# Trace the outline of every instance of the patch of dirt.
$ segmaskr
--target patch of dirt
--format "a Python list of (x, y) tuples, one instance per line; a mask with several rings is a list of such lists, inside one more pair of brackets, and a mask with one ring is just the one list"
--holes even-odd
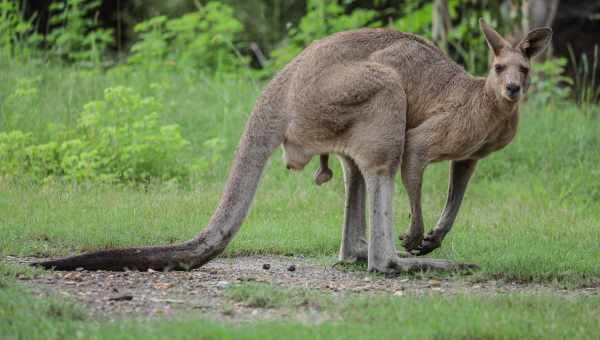
[[(49, 271), (38, 277), (32, 278), (23, 277), (19, 280), (35, 293), (44, 296), (64, 296), (84, 304), (97, 316), (110, 319), (117, 319), (125, 317), (166, 316), (182, 313), (192, 313), (199, 316), (223, 321), (270, 320), (290, 317), (308, 324), (319, 323), (329, 318), (317, 308), (308, 306), (291, 309), (287, 308), (252, 308), (228, 299), (225, 295), (226, 288), (233, 284), (244, 282), (262, 282), (292, 288), (309, 288), (337, 297), (353, 294), (389, 294), (397, 298), (410, 295), (467, 293), (472, 294), (502, 294), (519, 292), (536, 293), (544, 292), (559, 295), (600, 295), (600, 287), (565, 290), (550, 286), (498, 281), (470, 282), (462, 277), (405, 276), (391, 277), (369, 274), (364, 271), (349, 271), (343, 268), (320, 264), (308, 259), (277, 256), (249, 256), (251, 257), (218, 258), (198, 269), (187, 272), (138, 272), (134, 271), (122, 272), (91, 271), (57, 272)], [(8, 258), (10, 262), (28, 263), (34, 259)], [(291, 264), (296, 268), (289, 271)]]

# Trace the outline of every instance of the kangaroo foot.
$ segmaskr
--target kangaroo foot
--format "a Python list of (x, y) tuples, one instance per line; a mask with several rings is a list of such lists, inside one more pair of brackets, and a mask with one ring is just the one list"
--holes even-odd
[(402, 242), (402, 246), (404, 247), (407, 252), (412, 252), (413, 250), (418, 248), (421, 244), (423, 240), (423, 234), (421, 233), (404, 233), (406, 234), (402, 234), (399, 238)]
[(373, 271), (388, 274), (408, 273), (422, 271), (429, 271), (433, 270), (438, 271), (463, 271), (474, 270), (479, 268), (477, 265), (457, 262), (449, 260), (425, 258), (401, 258), (396, 256), (373, 263), (369, 263), (369, 271)]
[(425, 255), (430, 253), (441, 246), (443, 237), (444, 235), (438, 233), (434, 230), (431, 230), (425, 237), (420, 245), (411, 251), (412, 254), (419, 256)]

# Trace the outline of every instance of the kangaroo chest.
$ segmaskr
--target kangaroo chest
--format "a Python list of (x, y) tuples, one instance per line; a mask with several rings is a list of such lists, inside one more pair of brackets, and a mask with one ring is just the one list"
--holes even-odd
[(478, 159), (484, 158), (491, 153), (499, 150), (505, 147), (512, 142), (516, 133), (518, 125), (519, 116), (518, 112), (516, 112), (506, 119), (498, 123), (497, 127), (493, 128), (474, 150), (471, 154), (469, 158)]
[(423, 141), (428, 145), (427, 148), (428, 159), (433, 162), (449, 160), (482, 159), (493, 152), (501, 149), (510, 143), (515, 135), (518, 122), (518, 114), (515, 114), (502, 120), (488, 123), (475, 125), (466, 123), (461, 123), (450, 116), (445, 119), (441, 119), (435, 124), (430, 125), (428, 131), (421, 131)]

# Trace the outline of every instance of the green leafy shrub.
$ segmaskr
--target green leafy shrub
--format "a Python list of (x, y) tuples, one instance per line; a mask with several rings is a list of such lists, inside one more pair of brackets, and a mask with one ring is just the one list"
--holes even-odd
[(99, 28), (96, 19), (89, 19), (90, 14), (95, 17), (95, 13), (100, 5), (101, 1), (70, 0), (65, 1), (55, 2), (50, 5), (51, 16), (50, 17), (50, 24), (57, 26), (47, 35), (47, 40), (51, 47), (50, 52), (53, 55), (71, 62), (88, 62), (99, 63), (103, 56), (107, 47), (113, 40), (111, 30)]
[(30, 112), (32, 107), (36, 102), (36, 98), (38, 95), (38, 88), (41, 81), (41, 77), (33, 77), (31, 78), (22, 78), (17, 80), (15, 86), (14, 91), (8, 95), (6, 97), (0, 106), (0, 110), (1, 116), (0, 121), (1, 125), (0, 126), (1, 130), (8, 131), (12, 130), (19, 126), (21, 121), (25, 119)]
[(136, 25), (134, 29), (139, 35), (139, 41), (132, 46), (132, 54), (129, 59), (129, 63), (146, 65), (154, 68), (169, 65), (177, 67), (191, 67), (212, 73), (232, 72), (247, 64), (248, 60), (238, 53), (235, 43), (243, 29), (242, 24), (234, 17), (232, 8), (228, 5), (212, 1), (201, 7), (197, 11), (185, 14), (179, 18), (169, 19), (164, 16), (158, 16)]
[(533, 63), (533, 71), (531, 78), (532, 91), (535, 93), (532, 97), (534, 101), (541, 103), (551, 103), (561, 101), (567, 99), (571, 93), (571, 89), (570, 87), (573, 83), (572, 79), (564, 75), (567, 60), (563, 58), (556, 58), (552, 59), (548, 59), (542, 63)]
[(185, 153), (189, 143), (181, 134), (177, 125), (161, 125), (160, 120), (161, 104), (155, 97), (143, 97), (130, 88), (119, 86), (106, 89), (102, 100), (86, 103), (74, 130), (55, 129), (50, 142), (42, 144), (36, 144), (31, 134), (18, 131), (0, 133), (0, 175), (12, 177), (26, 177), (42, 181), (60, 177), (70, 181), (98, 181), (116, 183), (146, 183), (152, 179), (171, 180), (181, 180), (187, 177), (195, 167), (209, 166), (216, 160), (211, 151), (219, 149), (219, 140), (207, 141), (205, 145), (208, 157), (202, 158), (193, 164), (185, 159)]
[(21, 131), (12, 131), (10, 132), (4, 132), (0, 133), (0, 175), (11, 177), (17, 177), (22, 175), (22, 168), (26, 161), (26, 149), (33, 145), (33, 139), (31, 133), (25, 133)]
[(489, 50), (484, 38), (480, 31), (478, 18), (482, 17), (494, 27), (498, 26), (497, 21), (495, 21), (488, 11), (480, 11), (473, 9), (467, 9), (460, 18), (460, 22), (450, 30), (448, 37), (448, 42), (450, 46), (450, 53), (455, 59), (460, 61), (470, 73), (482, 75), (487, 73), (489, 66)]
[[(416, 33), (426, 37), (431, 38), (432, 15), (433, 5), (432, 3), (427, 3), (423, 5), (421, 1), (415, 0), (411, 0), (404, 3), (401, 9), (402, 16), (393, 22), (392, 26), (399, 31)], [(452, 15), (456, 1), (449, 1), (449, 9)]]
[(166, 58), (168, 51), (168, 41), (171, 35), (166, 32), (165, 24), (168, 19), (166, 16), (157, 16), (140, 23), (134, 27), (134, 31), (139, 34), (139, 40), (131, 47), (131, 54), (128, 59), (129, 63), (137, 65), (142, 65), (153, 68), (162, 67)]
[(41, 41), (41, 36), (35, 32), (33, 24), (35, 17), (27, 21), (23, 20), (21, 15), (19, 6), (14, 1), (8, 0), (0, 0), (0, 52), (6, 56), (26, 56), (34, 51), (34, 47)]
[(90, 102), (86, 104), (78, 122), (74, 138), (63, 142), (60, 148), (61, 158), (61, 166), (67, 179), (82, 180), (98, 178), (104, 181), (143, 182), (153, 178), (171, 179), (185, 177), (189, 170), (181, 160), (180, 156), (189, 143), (181, 135), (177, 125), (160, 126), (159, 115), (162, 108), (159, 102), (153, 97), (144, 98), (130, 88), (122, 87), (113, 87), (105, 90), (104, 100)]

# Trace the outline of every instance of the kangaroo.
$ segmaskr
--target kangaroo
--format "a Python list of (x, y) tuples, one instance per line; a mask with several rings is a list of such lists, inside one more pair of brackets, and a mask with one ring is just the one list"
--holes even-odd
[[(276, 147), (283, 146), (285, 163), (289, 169), (300, 170), (316, 155), (336, 154), (341, 161), (346, 191), (345, 210), (339, 259), (344, 263), (367, 259), (369, 271), (395, 273), (418, 270), (457, 270), (473, 266), (446, 260), (416, 257), (396, 250), (393, 232), (393, 208), (394, 177), (399, 170), (411, 204), (411, 225), (403, 240), (406, 249), (422, 255), (438, 246), (454, 221), (468, 181), (478, 160), (508, 144), (514, 136), (518, 120), (518, 103), (527, 88), (530, 59), (545, 48), (552, 36), (549, 27), (532, 30), (517, 46), (512, 46), (481, 19), (480, 25), (493, 55), (492, 67), (486, 79), (472, 77), (434, 45), (421, 37), (388, 29), (363, 29), (338, 33), (314, 42), (296, 57), (271, 80), (257, 101), (240, 140), (226, 185), (218, 206), (205, 229), (190, 241), (175, 245), (104, 250), (50, 261), (39, 262), (32, 265), (59, 270), (73, 270), (79, 267), (90, 270), (122, 270), (126, 269), (187, 270), (201, 266), (222, 252), (239, 229), (249, 209), (264, 167)], [(451, 165), (448, 201), (436, 228), (424, 238), (420, 201), (422, 174), (428, 163), (450, 159)], [(368, 208), (370, 231), (367, 239), (366, 208)]]

